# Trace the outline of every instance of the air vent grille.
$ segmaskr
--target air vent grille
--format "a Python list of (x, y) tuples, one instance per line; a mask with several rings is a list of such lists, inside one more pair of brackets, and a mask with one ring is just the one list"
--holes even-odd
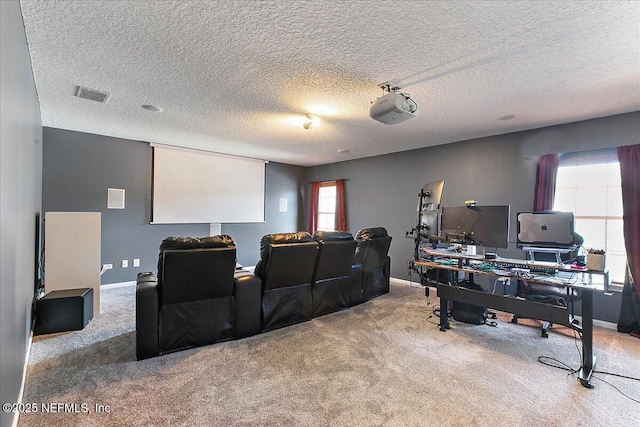
[(79, 86), (76, 86), (76, 91), (75, 96), (81, 98), (99, 102), (106, 103), (109, 98), (110, 94), (108, 93), (95, 90)]

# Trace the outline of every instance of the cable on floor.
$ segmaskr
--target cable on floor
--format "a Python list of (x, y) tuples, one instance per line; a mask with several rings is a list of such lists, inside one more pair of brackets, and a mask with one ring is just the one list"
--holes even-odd
[[(578, 372), (580, 369), (575, 369), (571, 367), (563, 362), (551, 357), (545, 356), (539, 356), (537, 360), (544, 365), (567, 371), (569, 371), (568, 376)], [(622, 391), (616, 386), (610, 382), (605, 380), (598, 376), (592, 375), (591, 377), (600, 381), (604, 382), (612, 387), (622, 395), (632, 401), (640, 404), (640, 400), (633, 397), (627, 394)], [(604, 371), (593, 370), (592, 374), (596, 373), (615, 376), (621, 378), (628, 379), (640, 382), (640, 378), (633, 377)], [(556, 363), (551, 363), (547, 361), (555, 362)]]

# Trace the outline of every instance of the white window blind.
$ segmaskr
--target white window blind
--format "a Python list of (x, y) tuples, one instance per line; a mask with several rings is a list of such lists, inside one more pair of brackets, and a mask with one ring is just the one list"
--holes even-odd
[(336, 203), (336, 186), (335, 182), (329, 182), (325, 183), (321, 183), (319, 190), (318, 211), (318, 230), (325, 231), (335, 231)]
[(606, 264), (613, 282), (623, 283), (626, 260), (626, 251), (624, 246), (622, 201), (620, 169), (615, 149), (576, 153), (571, 153), (560, 156), (556, 184), (554, 210), (574, 212), (575, 231), (584, 237), (584, 248), (602, 249), (606, 250)]

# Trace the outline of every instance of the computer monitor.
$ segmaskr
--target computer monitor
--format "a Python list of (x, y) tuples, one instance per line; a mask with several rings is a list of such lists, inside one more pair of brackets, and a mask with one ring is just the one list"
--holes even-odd
[(518, 248), (529, 247), (566, 248), (571, 247), (574, 243), (574, 214), (571, 212), (547, 211), (540, 212), (520, 212), (517, 216), (517, 244)]
[(434, 211), (426, 211), (422, 213), (420, 218), (421, 232), (421, 237), (431, 240), (437, 240), (437, 236), (439, 235), (439, 218), (440, 214), (438, 210)]
[(440, 206), (443, 190), (444, 184), (444, 180), (428, 183), (423, 186), (421, 190), (422, 198), (421, 196), (422, 205), (417, 208), (422, 211), (428, 210), (432, 210), (437, 211)]
[(441, 229), (441, 235), (452, 243), (472, 244), (489, 248), (508, 248), (509, 234), (509, 228), (510, 206), (455, 206), (442, 208)]

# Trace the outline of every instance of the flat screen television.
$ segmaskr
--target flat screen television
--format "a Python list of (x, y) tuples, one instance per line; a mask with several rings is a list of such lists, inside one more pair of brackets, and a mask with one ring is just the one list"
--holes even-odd
[(450, 242), (472, 244), (489, 248), (508, 248), (509, 236), (509, 228), (510, 206), (476, 206), (470, 207), (464, 206), (442, 207), (441, 234)]
[(518, 248), (529, 247), (567, 248), (574, 244), (574, 215), (572, 212), (544, 211), (542, 212), (520, 212), (517, 216), (517, 244)]

